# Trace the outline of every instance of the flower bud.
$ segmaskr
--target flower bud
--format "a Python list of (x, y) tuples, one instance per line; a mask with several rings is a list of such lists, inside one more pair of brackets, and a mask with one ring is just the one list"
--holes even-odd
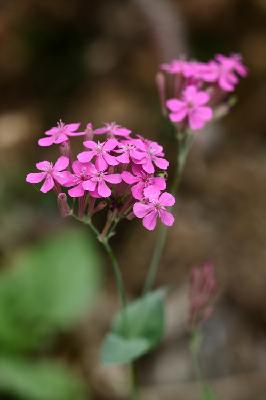
[(60, 193), (57, 198), (58, 206), (60, 214), (63, 218), (64, 218), (68, 217), (71, 213), (71, 210), (68, 204), (67, 199), (67, 195), (64, 193)]

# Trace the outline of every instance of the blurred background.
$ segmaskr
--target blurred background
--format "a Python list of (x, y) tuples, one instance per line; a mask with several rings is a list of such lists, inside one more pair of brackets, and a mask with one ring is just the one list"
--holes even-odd
[[(89, 233), (73, 221), (64, 221), (59, 216), (53, 194), (43, 195), (25, 183), (25, 176), (38, 160), (52, 159), (54, 148), (38, 149), (37, 139), (60, 119), (66, 122), (82, 121), (83, 126), (91, 120), (98, 127), (106, 121), (114, 121), (146, 136), (161, 141), (165, 146), (167, 158), (174, 161), (169, 125), (161, 115), (154, 79), (159, 63), (181, 55), (206, 60), (219, 52), (241, 52), (249, 71), (249, 77), (241, 82), (237, 91), (238, 102), (232, 113), (197, 137), (186, 167), (176, 209), (176, 224), (170, 230), (157, 285), (170, 284), (174, 287), (167, 301), (167, 330), (165, 339), (159, 349), (139, 362), (138, 371), (144, 399), (161, 400), (195, 400), (200, 398), (188, 350), (187, 325), (187, 285), (190, 269), (208, 260), (213, 262), (219, 279), (220, 295), (212, 318), (206, 323), (202, 359), (205, 374), (220, 400), (266, 400), (266, 148), (266, 0), (116, 0), (100, 1), (2, 0), (0, 6), (0, 164), (1, 168), (0, 197), (0, 398), (33, 400), (126, 399), (128, 376), (127, 367), (102, 367), (99, 362), (99, 346), (118, 304), (113, 278), (108, 262)], [(140, 293), (156, 234), (145, 231), (138, 221), (122, 223), (113, 242), (120, 261), (128, 292), (132, 298)]]

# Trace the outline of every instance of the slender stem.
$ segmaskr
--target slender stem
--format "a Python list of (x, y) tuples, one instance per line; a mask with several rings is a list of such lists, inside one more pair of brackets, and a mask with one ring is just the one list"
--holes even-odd
[(202, 400), (208, 399), (211, 400), (215, 400), (215, 396), (213, 392), (211, 387), (207, 384), (203, 376), (202, 371), (201, 365), (199, 357), (200, 357), (200, 352), (203, 338), (202, 333), (199, 329), (198, 329), (193, 332), (192, 332), (190, 340), (190, 350), (192, 358), (193, 365), (197, 382), (198, 382), (201, 387), (202, 393)]
[(116, 285), (118, 290), (121, 304), (122, 308), (125, 309), (127, 303), (126, 300), (125, 290), (124, 287), (122, 277), (120, 270), (119, 265), (112, 249), (108, 241), (109, 240), (103, 240), (101, 241), (100, 241), (108, 254), (110, 258), (112, 265), (116, 281)]
[[(144, 284), (143, 293), (145, 294), (150, 291), (154, 283), (160, 263), (167, 236), (167, 226), (162, 224), (159, 228), (151, 261), (148, 271), (146, 279)], [(171, 192), (175, 197), (177, 193), (181, 182), (182, 174), (192, 141), (193, 138), (191, 134), (187, 133), (177, 133), (176, 137), (178, 144), (177, 152), (176, 169), (174, 180), (171, 188)]]
[(131, 381), (131, 387), (130, 400), (138, 400), (139, 396), (138, 383), (137, 371), (136, 366), (136, 362), (132, 361), (130, 365)]

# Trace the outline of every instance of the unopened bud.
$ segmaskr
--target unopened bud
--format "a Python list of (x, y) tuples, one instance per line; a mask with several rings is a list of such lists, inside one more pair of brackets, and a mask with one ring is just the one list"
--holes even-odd
[(93, 128), (93, 127), (92, 123), (88, 123), (85, 130), (85, 139), (88, 140), (93, 140), (94, 133)]
[(107, 203), (106, 201), (102, 201), (94, 208), (93, 213), (94, 214), (102, 210), (106, 207)]
[(161, 107), (162, 113), (163, 115), (167, 115), (167, 111), (165, 106), (166, 98), (166, 92), (165, 77), (163, 73), (159, 72), (156, 75), (155, 81), (157, 86), (161, 103)]
[(189, 315), (189, 323), (190, 327), (194, 328), (201, 323), (207, 320), (210, 316), (212, 314), (214, 301), (215, 301), (218, 289), (218, 286), (214, 271), (214, 266), (210, 263), (205, 263), (202, 267), (193, 269), (190, 276), (189, 299), (190, 306)]
[(71, 210), (68, 204), (67, 199), (67, 195), (64, 193), (60, 193), (57, 198), (58, 206), (60, 214), (63, 218), (64, 218), (68, 217), (71, 213)]
[(70, 160), (71, 156), (71, 152), (70, 143), (69, 141), (65, 141), (60, 144), (60, 151), (61, 155), (69, 158)]

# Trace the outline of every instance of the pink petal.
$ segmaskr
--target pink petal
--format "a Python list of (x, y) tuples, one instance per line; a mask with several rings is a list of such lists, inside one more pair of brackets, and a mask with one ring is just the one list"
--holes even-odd
[(174, 113), (178, 112), (183, 109), (187, 105), (184, 102), (174, 98), (166, 101), (166, 107), (171, 111)]
[(84, 141), (83, 144), (86, 148), (93, 149), (93, 150), (97, 147), (97, 143), (91, 140), (86, 140), (88, 141)]
[(106, 161), (105, 160), (102, 155), (98, 155), (100, 156), (97, 156), (95, 164), (97, 169), (100, 171), (105, 171), (107, 169), (108, 165)]
[(161, 220), (164, 225), (168, 226), (172, 226), (174, 222), (174, 218), (172, 214), (169, 212), (165, 210), (162, 210), (161, 208), (159, 215)]
[(84, 181), (82, 184), (83, 188), (86, 190), (90, 191), (94, 191), (96, 188), (96, 183), (95, 181), (87, 180), (88, 181)]
[(54, 143), (56, 144), (60, 144), (64, 142), (68, 141), (68, 138), (66, 134), (63, 133), (61, 134), (55, 139), (54, 138)]
[(103, 148), (104, 150), (109, 151), (113, 150), (118, 144), (118, 141), (115, 139), (110, 139), (108, 140), (104, 143)]
[(134, 215), (138, 218), (142, 218), (146, 216), (153, 208), (151, 205), (140, 203), (142, 202), (136, 202), (133, 207), (133, 211)]
[(156, 211), (152, 211), (144, 217), (142, 222), (144, 227), (148, 230), (151, 231), (155, 229), (157, 221), (158, 213)]
[(110, 165), (114, 166), (119, 164), (116, 158), (117, 157), (115, 157), (111, 155), (106, 153), (107, 154), (103, 154), (105, 155), (103, 156), (106, 162)]
[(110, 196), (111, 195), (111, 191), (109, 187), (106, 184), (104, 180), (103, 180), (99, 182), (98, 187), (98, 192), (100, 196), (105, 198)]
[(38, 140), (38, 142), (39, 146), (46, 147), (47, 147), (53, 144), (54, 142), (54, 138), (52, 137), (44, 137), (46, 138), (42, 138)]
[(166, 186), (166, 182), (164, 178), (159, 177), (155, 177), (153, 180), (153, 185), (155, 185), (157, 187), (161, 190), (165, 190)]
[(145, 198), (149, 199), (151, 201), (159, 199), (160, 191), (156, 186), (151, 185), (147, 187), (146, 187), (143, 191)]
[(37, 169), (42, 171), (46, 171), (46, 172), (51, 169), (52, 165), (51, 162), (47, 161), (42, 161), (44, 162), (40, 162), (36, 164)]
[(155, 170), (153, 165), (150, 159), (145, 159), (147, 160), (143, 163), (142, 164), (143, 169), (147, 172), (150, 173), (154, 173)]
[(67, 132), (68, 135), (70, 132), (70, 134), (75, 131), (80, 127), (80, 123), (69, 123), (71, 124), (66, 124), (64, 127)]
[(179, 122), (181, 121), (187, 116), (188, 112), (187, 106), (183, 106), (183, 108), (176, 112), (173, 112), (169, 114), (169, 117), (172, 122)]
[(132, 194), (133, 197), (138, 200), (142, 200), (144, 196), (143, 194), (143, 190), (145, 186), (144, 183), (140, 182), (136, 184), (137, 185), (132, 186), (131, 190)]
[(137, 150), (132, 150), (130, 153), (132, 158), (136, 159), (137, 160), (142, 160), (146, 155), (145, 153)]
[(132, 131), (126, 128), (117, 128), (113, 130), (113, 133), (116, 135), (120, 136), (124, 136), (124, 137), (129, 135), (131, 132)]
[(191, 102), (193, 103), (197, 94), (197, 90), (196, 86), (192, 85), (188, 85), (184, 91), (184, 95), (183, 93), (184, 98), (187, 102)]
[(78, 161), (74, 161), (72, 164), (72, 168), (75, 174), (80, 175), (82, 171), (82, 168), (84, 168), (84, 164), (82, 164), (82, 163)]
[(199, 108), (192, 110), (189, 115), (189, 122), (191, 129), (197, 130), (198, 129), (202, 129), (205, 125), (207, 121), (211, 120), (213, 113), (211, 108), (207, 107), (199, 107)]
[(57, 135), (55, 134), (59, 133), (60, 129), (57, 127), (54, 127), (50, 128), (51, 129), (45, 131), (45, 134), (50, 136), (51, 135)]
[(140, 180), (131, 173), (132, 172), (127, 171), (123, 171), (121, 174), (121, 176), (124, 182), (125, 182), (130, 185), (135, 183), (139, 181)]
[(61, 171), (67, 168), (69, 164), (69, 158), (64, 156), (60, 156), (62, 157), (59, 157), (55, 164), (53, 168), (53, 170), (60, 171)]
[(165, 192), (161, 194), (159, 198), (159, 203), (163, 206), (171, 206), (175, 204), (175, 197), (169, 193)]
[(86, 163), (91, 161), (95, 154), (96, 154), (95, 151), (86, 151), (82, 152), (77, 155), (77, 159), (82, 163)]
[(77, 185), (76, 187), (72, 188), (69, 190), (68, 191), (69, 196), (74, 198), (77, 197), (82, 197), (84, 194), (84, 190), (82, 186), (82, 184)]
[(66, 171), (61, 172), (57, 171), (56, 170), (53, 174), (53, 178), (60, 184), (62, 185), (66, 185), (70, 180), (72, 175), (70, 172)]
[(153, 160), (156, 166), (161, 169), (164, 170), (168, 169), (169, 163), (166, 159), (155, 157), (153, 157)]
[(108, 182), (111, 183), (116, 184), (121, 183), (122, 179), (120, 174), (107, 174), (109, 175), (105, 175), (103, 179)]
[(98, 135), (97, 134), (101, 135), (99, 134), (104, 134), (108, 132), (110, 130), (106, 127), (101, 127), (103, 128), (98, 128), (94, 130), (94, 134)]
[(129, 156), (127, 152), (124, 153), (116, 157), (116, 160), (121, 163), (126, 163), (127, 165), (130, 161)]
[(46, 193), (51, 190), (54, 186), (54, 181), (51, 175), (49, 174), (48, 173), (45, 179), (44, 183), (41, 188), (41, 192)]
[(27, 174), (26, 181), (26, 182), (31, 183), (38, 183), (40, 182), (45, 178), (46, 174), (47, 173), (43, 172), (41, 173), (31, 173)]
[(194, 98), (194, 104), (199, 105), (203, 105), (207, 103), (210, 99), (210, 97), (208, 93), (206, 92), (201, 91), (197, 93)]

